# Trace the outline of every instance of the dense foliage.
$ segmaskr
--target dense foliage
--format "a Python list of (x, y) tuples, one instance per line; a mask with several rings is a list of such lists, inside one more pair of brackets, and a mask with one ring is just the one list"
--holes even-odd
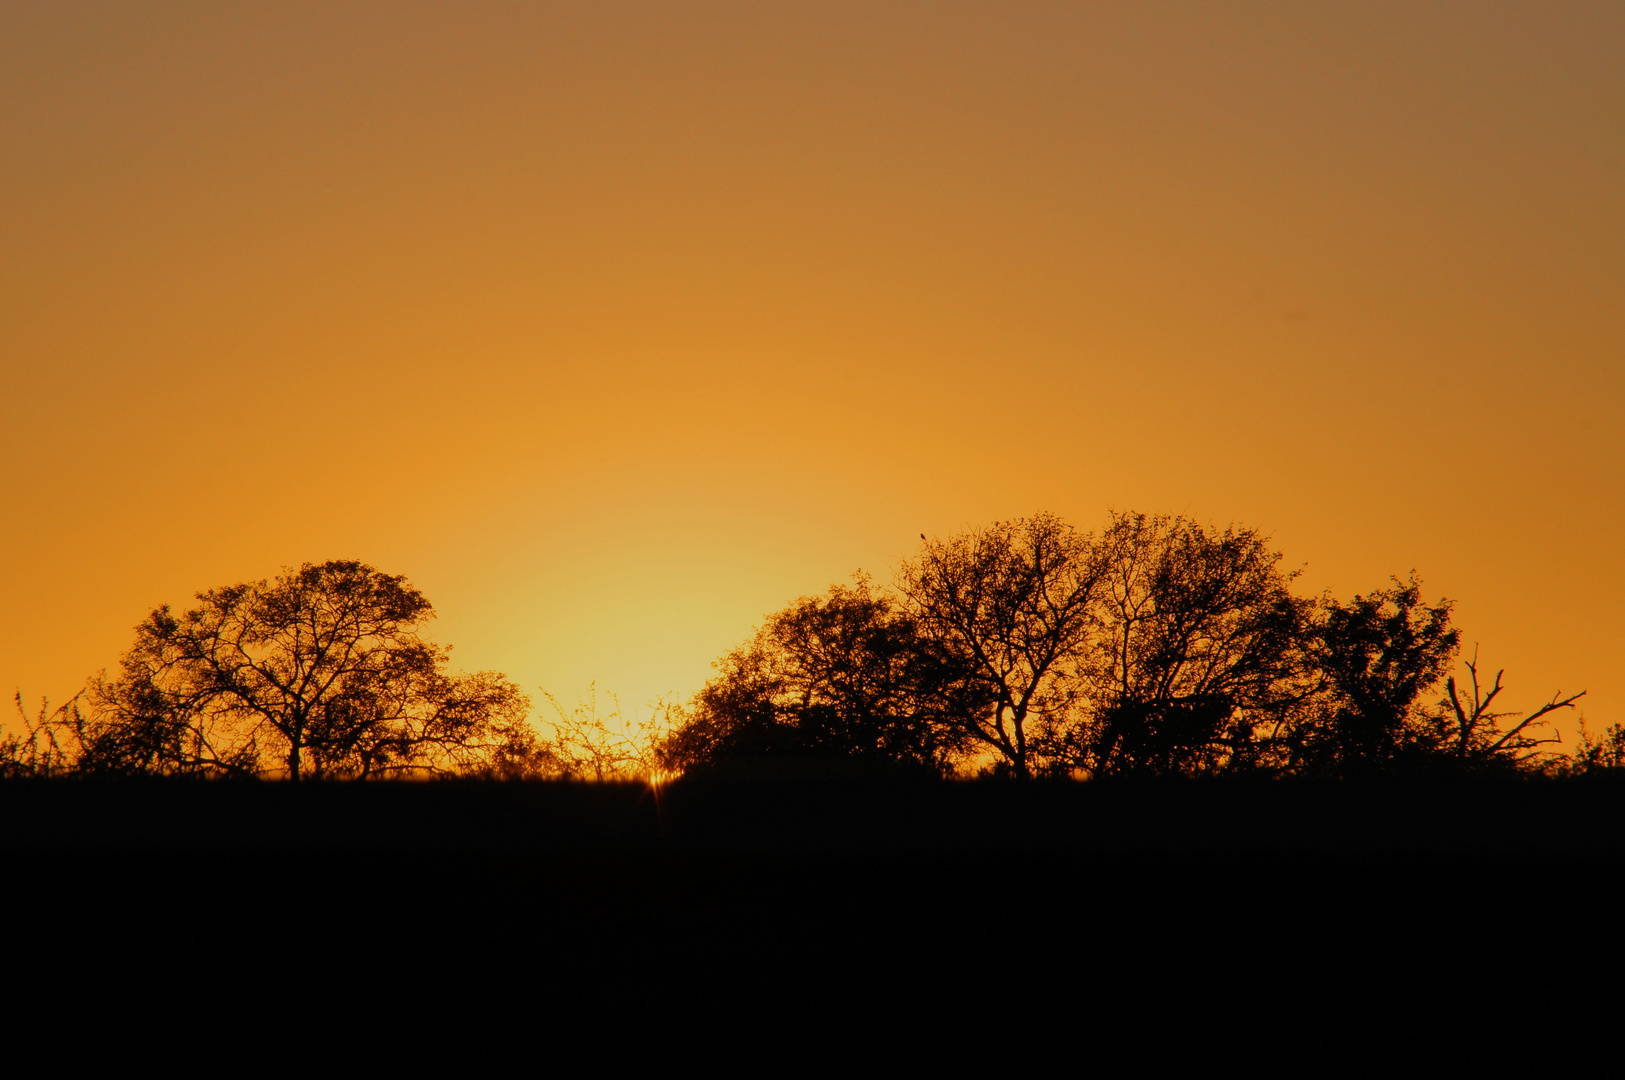
[(852, 588), (834, 586), (823, 598), (806, 598), (770, 619), (752, 639), (719, 661), (720, 674), (698, 694), (683, 722), (664, 741), (661, 749), (666, 767), (674, 771), (721, 765), (760, 769), (793, 763), (840, 762), (859, 768), (938, 775), (951, 774), (972, 736), (963, 718), (979, 714), (988, 704), (985, 684), (971, 676), (950, 648), (923, 631), (920, 624), (861, 577)]
[(1293, 573), (1257, 531), (1237, 526), (1221, 530), (1185, 518), (1116, 513), (1100, 536), (1083, 534), (1051, 515), (1000, 523), (943, 540), (925, 540), (920, 555), (901, 564), (892, 600), (866, 582), (796, 602), (728, 656), (661, 748), (667, 768), (755, 767), (768, 758), (924, 765), (941, 774), (1100, 777), (1288, 776), (1343, 777), (1569, 771), (1610, 767), (1618, 756), (1618, 727), (1587, 740), (1573, 759), (1554, 754), (1545, 719), (1583, 696), (1554, 697), (1529, 715), (1493, 710), (1502, 679), (1482, 687), (1476, 657), (1466, 665), (1467, 687), (1449, 675), (1461, 645), (1448, 600), (1424, 604), (1416, 576), (1343, 602), (1293, 595)]

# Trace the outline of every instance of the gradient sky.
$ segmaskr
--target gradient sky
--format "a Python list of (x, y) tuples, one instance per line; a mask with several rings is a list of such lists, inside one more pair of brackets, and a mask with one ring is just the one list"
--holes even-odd
[(1001, 3), (9, 3), (0, 7), (0, 690), (63, 699), (117, 657), (150, 607), (310, 561), (354, 557), (414, 581), (441, 612), (434, 632), (465, 669), (496, 669), (572, 703), (593, 680), (632, 707), (661, 692), (687, 696), (764, 616), (863, 567), (884, 582), (924, 533), (940, 535), (1043, 509), (1098, 530), (1111, 507), (1250, 524), (1271, 535), (1309, 594), (1366, 592), (1415, 567), (1429, 599), (1448, 595), (1486, 667), (1506, 667), (1512, 708), (1584, 688), (1587, 722), (1625, 721), (1625, 434), (1625, 2)]

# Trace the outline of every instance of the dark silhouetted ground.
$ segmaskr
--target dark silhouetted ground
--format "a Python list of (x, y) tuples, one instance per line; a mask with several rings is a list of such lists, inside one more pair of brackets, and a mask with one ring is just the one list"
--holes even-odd
[(471, 783), (400, 784), (18, 783), (0, 785), (5, 902), (14, 956), (88, 971), (80, 992), (140, 999), (151, 972), (187, 973), (196, 994), (218, 984), (252, 999), (291, 978), (325, 1008), (355, 997), (376, 1006), (395, 992), (454, 996), (464, 1007), (536, 1017), (627, 1008), (684, 1032), (746, 1012), (761, 1023), (793, 1023), (798, 1010), (934, 1024), (1082, 1023), (1158, 1009), (1182, 1016), (1254, 1011), (1331, 1019), (1352, 1004), (1409, 1017), (1450, 1005), (1449, 987), (1506, 985), (1533, 960), (1613, 956), (1618, 947), (1592, 931), (1615, 910), (1625, 853), (1625, 787), (1609, 783), (1519, 783), (1421, 787), (1177, 784), (1145, 786), (713, 781), (663, 787)]

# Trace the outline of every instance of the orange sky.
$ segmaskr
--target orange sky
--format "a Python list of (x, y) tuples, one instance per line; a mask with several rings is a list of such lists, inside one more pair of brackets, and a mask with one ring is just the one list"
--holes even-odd
[(1492, 669), (1506, 665), (1514, 708), (1585, 687), (1588, 722), (1625, 721), (1622, 534), (1625, 515), (1625, 6), (1620, 3), (910, 3), (246, 4), (8, 3), (0, 14), (0, 690), (61, 699), (118, 656), (151, 606), (304, 562), (353, 557), (413, 580), (440, 610), (436, 634), (468, 669), (494, 668), (572, 702), (593, 679), (628, 703), (693, 690), (762, 617), (863, 567), (883, 581), (918, 539), (1044, 509), (1097, 529), (1111, 507), (1247, 523), (1272, 534), (1308, 591), (1365, 592), (1415, 567)]

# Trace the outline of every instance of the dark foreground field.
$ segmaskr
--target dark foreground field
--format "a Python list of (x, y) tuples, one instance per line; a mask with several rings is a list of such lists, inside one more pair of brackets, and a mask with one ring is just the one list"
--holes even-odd
[[(1613, 963), (1625, 844), (1625, 787), (1600, 782), (1412, 787), (1181, 784), (1169, 786), (679, 782), (655, 792), (643, 786), (467, 783), (340, 785), (79, 782), (0, 784), (5, 903), (13, 946), (99, 969), (96, 993), (139, 994), (145, 973), (187, 965), (203, 984), (250, 970), (308, 979), (314, 995), (377, 994), (377, 980), (427, 980), (473, 1003), (539, 1009), (660, 1000), (676, 1011), (777, 1007), (829, 986), (870, 1012), (901, 996), (938, 1018), (1052, 1008), (1296, 1008), (1376, 982), (1391, 1000), (1426, 1010), (1443, 983), (1501, 985), (1531, 960)], [(1266, 987), (1240, 1001), (1235, 987)]]
[(778, 780), (684, 780), (662, 786), (549, 782), (243, 783), (182, 780), (0, 782), (0, 850), (10, 859), (84, 862), (169, 856), (188, 860), (377, 858), (407, 865), (447, 858), (550, 861), (584, 856), (667, 866), (688, 861), (825, 858), (855, 862), (915, 860), (970, 866), (988, 858), (1087, 865), (1098, 859), (1306, 861), (1536, 859), (1611, 862), (1625, 857), (1625, 784), (1605, 779), (1368, 784), (1287, 782), (1048, 783), (972, 782), (954, 783), (791, 779)]

